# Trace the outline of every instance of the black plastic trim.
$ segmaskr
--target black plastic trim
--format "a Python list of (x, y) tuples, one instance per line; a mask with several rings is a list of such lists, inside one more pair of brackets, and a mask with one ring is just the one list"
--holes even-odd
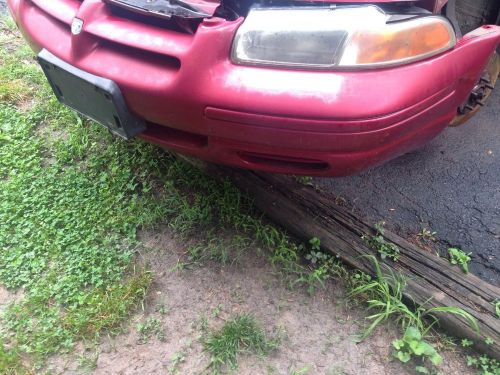
[(120, 89), (116, 83), (111, 80), (88, 73), (65, 62), (44, 49), (39, 54), (37, 58), (58, 100), (67, 106), (102, 125), (114, 134), (128, 140), (143, 132), (146, 128), (145, 122), (131, 113), (128, 109)]

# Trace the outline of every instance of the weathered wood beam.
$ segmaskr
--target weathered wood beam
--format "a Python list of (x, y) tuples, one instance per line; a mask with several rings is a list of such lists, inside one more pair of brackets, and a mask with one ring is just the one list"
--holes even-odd
[[(299, 239), (305, 241), (315, 237), (320, 238), (322, 250), (336, 255), (350, 266), (372, 275), (376, 274), (374, 264), (366, 255), (378, 255), (375, 250), (371, 249), (361, 237), (365, 235), (371, 236), (376, 233), (374, 226), (366, 222), (344, 208), (337, 205), (334, 196), (303, 185), (289, 177), (208, 165), (203, 168), (210, 174), (229, 179), (238, 187), (254, 199), (256, 206), (267, 216)], [(450, 314), (435, 314), (440, 320), (441, 327), (455, 337), (472, 339), (475, 343), (476, 349), (500, 360), (500, 319), (496, 314), (493, 302), (500, 297), (500, 288), (486, 282), (471, 274), (465, 274), (457, 267), (452, 266), (448, 261), (426, 251), (389, 231), (385, 231), (384, 237), (399, 247), (401, 254), (397, 262), (379, 260), (405, 277), (407, 281), (405, 296), (419, 305), (424, 305), (429, 308), (443, 306), (460, 308), (472, 315), (477, 321), (480, 331), (476, 332), (465, 318)], [(488, 338), (494, 341), (493, 345), (485, 343)]]

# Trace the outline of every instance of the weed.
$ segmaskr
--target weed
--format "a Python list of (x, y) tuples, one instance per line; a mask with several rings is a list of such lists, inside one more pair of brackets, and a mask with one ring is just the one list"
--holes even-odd
[(231, 290), (230, 295), (232, 302), (234, 302), (238, 304), (243, 304), (245, 301), (245, 296), (243, 292), (238, 288), (237, 289)]
[(405, 363), (409, 362), (412, 358), (417, 357), (421, 365), (416, 367), (417, 372), (425, 373), (429, 373), (428, 369), (425, 366), (425, 361), (428, 360), (436, 367), (442, 363), (442, 358), (431, 344), (424, 340), (422, 334), (419, 329), (413, 326), (408, 326), (402, 338), (394, 341), (392, 344), (395, 350), (394, 354), (401, 362)]
[(323, 253), (319, 251), (314, 251), (314, 250), (307, 254), (305, 258), (313, 265), (318, 265), (323, 264), (328, 261), (331, 257), (330, 255)]
[(385, 228), (384, 230), (385, 221), (375, 224), (376, 232), (376, 236), (364, 236), (362, 237), (368, 246), (378, 252), (382, 259), (388, 258), (394, 260), (392, 261), (397, 261), (400, 255), (400, 250), (397, 245), (393, 243), (387, 242), (384, 237)]
[(473, 328), (477, 331), (479, 330), (476, 319), (462, 309), (451, 307), (438, 307), (428, 308), (424, 306), (419, 306), (414, 310), (408, 307), (403, 301), (404, 292), (406, 287), (406, 281), (402, 275), (394, 273), (390, 268), (386, 267), (386, 273), (383, 273), (380, 265), (374, 256), (368, 257), (373, 261), (376, 271), (376, 278), (372, 279), (361, 277), (355, 280), (349, 295), (352, 297), (361, 297), (367, 301), (368, 309), (375, 312), (366, 318), (371, 322), (359, 340), (363, 340), (371, 334), (376, 327), (391, 317), (405, 329), (410, 326), (416, 327), (422, 334), (425, 337), (429, 331), (438, 321), (433, 314), (440, 313), (446, 313), (458, 315), (466, 319)]
[(278, 370), (273, 366), (268, 364), (266, 367), (266, 375), (274, 375), (278, 374)]
[(305, 272), (298, 276), (295, 280), (291, 285), (299, 284), (305, 284), (307, 287), (307, 291), (311, 296), (316, 290), (317, 286), (325, 287), (325, 282), (329, 277), (329, 270), (327, 265), (323, 265), (314, 269), (310, 272)]
[(177, 374), (179, 370), (179, 366), (186, 361), (186, 354), (184, 351), (180, 351), (175, 353), (174, 354), (170, 360), (170, 365), (168, 369), (168, 373), (171, 374)]
[(448, 251), (450, 258), (450, 260), (451, 264), (455, 265), (459, 265), (465, 273), (468, 273), (468, 264), (471, 260), (471, 256), (470, 258), (471, 253), (468, 253), (468, 254), (461, 250), (457, 248), (449, 248)]
[[(23, 288), (25, 297), (9, 306), (3, 316), (3, 322), (11, 342), (33, 357), (37, 363), (51, 353), (71, 350), (77, 340), (87, 336), (94, 336), (103, 330), (116, 328), (144, 297), (152, 277), (148, 272), (133, 269), (131, 263), (136, 246), (136, 231), (138, 227), (151, 225), (165, 215), (157, 197), (150, 193), (151, 181), (150, 175), (156, 173), (161, 154), (152, 147), (140, 143), (130, 144), (111, 138), (106, 132), (59, 105), (50, 90), (40, 69), (36, 65), (28, 48), (6, 49), (2, 46), (0, 50), (0, 91), (11, 93), (0, 104), (0, 258), (0, 283), (11, 289)], [(3, 83), (18, 80), (26, 97), (16, 99)], [(14, 106), (19, 100), (30, 102), (20, 108)]]
[[(359, 286), (368, 284), (372, 281), (372, 277), (369, 275), (359, 270), (352, 270), (354, 271), (350, 272), (347, 278), (347, 282), (349, 289), (351, 293), (353, 292), (355, 288), (359, 287)], [(356, 294), (357, 296), (361, 296), (368, 297), (365, 292), (361, 292)]]
[[(103, 330), (107, 330), (113, 333), (119, 333), (121, 330), (115, 331), (138, 303), (144, 299), (151, 280), (151, 274), (142, 271), (131, 276), (121, 284), (116, 283), (103, 290), (95, 289), (85, 294), (79, 305), (68, 307), (62, 317), (58, 307), (41, 305), (37, 294), (28, 295), (24, 300), (10, 306), (5, 313), (5, 325), (14, 335), (17, 345), (27, 349), (37, 360), (57, 351), (69, 351), (73, 346), (76, 338), (94, 337)], [(40, 285), (40, 294), (46, 290), (44, 285)]]
[(492, 304), (495, 308), (495, 311), (498, 318), (500, 318), (500, 299), (496, 299), (496, 300), (492, 302)]
[(436, 349), (437, 350), (441, 351), (442, 350), (451, 352), (456, 351), (457, 345), (457, 339), (453, 337), (443, 333), (442, 333), (433, 332), (428, 335), (429, 339), (428, 341), (433, 342), (433, 345)]
[(210, 260), (215, 261), (223, 265), (237, 261), (242, 250), (248, 246), (250, 242), (247, 238), (238, 236), (228, 239), (222, 238), (220, 234), (213, 233), (212, 231), (207, 231), (205, 234), (205, 239), (196, 244), (189, 247), (188, 250), (188, 257), (187, 262), (183, 262), (183, 268), (203, 263)]
[(480, 374), (485, 375), (500, 375), (500, 362), (485, 355), (481, 356), (467, 356), (467, 365), (476, 369), (480, 371)]
[(437, 233), (436, 231), (432, 231), (428, 229), (424, 228), (416, 235), (421, 238), (425, 240), (436, 241), (437, 239), (436, 237)]
[(311, 268), (307, 271), (297, 275), (297, 277), (293, 284), (300, 283), (306, 285), (309, 294), (313, 294), (318, 285), (324, 288), (326, 280), (332, 277), (344, 277), (348, 275), (348, 272), (344, 265), (336, 258), (331, 255), (321, 252), (321, 243), (318, 238), (314, 237), (309, 242), (311, 250), (304, 258), (310, 262)]
[(304, 367), (299, 369), (294, 369), (290, 371), (290, 375), (304, 375), (308, 374), (309, 370), (309, 368), (308, 367)]
[(7, 349), (3, 344), (0, 339), (0, 374), (13, 375), (28, 374), (29, 372), (23, 365), (20, 357), (17, 351)]
[[(202, 243), (194, 246), (189, 249), (186, 260), (181, 260), (175, 268), (180, 269), (212, 260), (225, 264), (234, 262), (240, 252), (251, 244), (256, 243), (270, 250), (270, 260), (289, 281), (290, 285), (304, 285), (313, 290), (321, 278), (317, 275), (307, 275), (314, 271), (302, 265), (300, 256), (306, 247), (295, 244), (285, 233), (274, 226), (264, 222), (255, 211), (251, 199), (245, 196), (233, 185), (227, 181), (220, 182), (209, 178), (202, 172), (181, 161), (173, 159), (165, 166), (166, 172), (165, 177), (166, 181), (176, 181), (171, 187), (173, 191), (168, 203), (170, 208), (170, 224), (177, 232), (186, 235), (193, 232), (196, 228), (197, 233), (208, 233)], [(223, 231), (226, 227), (244, 233), (231, 242), (224, 241)], [(221, 228), (220, 232), (208, 231), (214, 227)], [(188, 191), (187, 197), (182, 191)], [(206, 229), (200, 232), (200, 228)]]
[(314, 237), (308, 241), (310, 245), (312, 250), (317, 252), (320, 251), (321, 246), (321, 242), (319, 238), (315, 237)]
[(208, 330), (208, 319), (206, 315), (204, 314), (203, 314), (197, 319), (196, 324), (197, 328), (198, 328), (204, 336)]
[(237, 368), (237, 358), (239, 354), (246, 353), (252, 353), (260, 355), (265, 355), (277, 348), (278, 342), (274, 340), (269, 340), (252, 315), (244, 314), (246, 315), (238, 315), (228, 320), (220, 330), (214, 332), (210, 332), (204, 342), (204, 346), (211, 356), (211, 366), (216, 370), (226, 366), (233, 368)]
[(160, 341), (164, 342), (166, 339), (165, 332), (160, 321), (155, 318), (149, 318), (144, 322), (137, 324), (137, 330), (140, 336), (139, 342), (143, 344), (149, 342), (150, 338), (154, 336)]
[(213, 310), (212, 312), (212, 316), (213, 318), (217, 318), (219, 317), (221, 312), (222, 312), (223, 305), (222, 304), (218, 304)]
[(99, 357), (99, 351), (97, 350), (92, 353), (87, 355), (84, 354), (80, 355), (78, 360), (79, 368), (89, 373), (94, 371), (97, 367), (97, 365)]
[(162, 315), (167, 315), (170, 311), (169, 306), (168, 308), (165, 304), (161, 304), (157, 306), (156, 309), (157, 312)]
[(306, 186), (314, 186), (313, 178), (309, 176), (294, 176), (296, 181)]
[(474, 344), (472, 340), (466, 339), (462, 339), (461, 342), (461, 346), (465, 348), (470, 347)]
[[(112, 329), (118, 327), (124, 319), (128, 317), (134, 306), (143, 301), (146, 296), (148, 288), (152, 280), (152, 274), (144, 270), (138, 270), (119, 284), (111, 285), (104, 291), (96, 290), (86, 296), (87, 298), (82, 300), (79, 307), (68, 309), (62, 323), (74, 329), (76, 334), (81, 337), (93, 337), (100, 332), (104, 330), (112, 331)], [(119, 329), (116, 333), (120, 333)]]

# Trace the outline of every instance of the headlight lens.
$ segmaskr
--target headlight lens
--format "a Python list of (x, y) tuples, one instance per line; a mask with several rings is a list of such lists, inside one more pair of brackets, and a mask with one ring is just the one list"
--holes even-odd
[(381, 67), (393, 65), (400, 65), (431, 57), (454, 47), (456, 43), (455, 33), (451, 25), (445, 18), (438, 16), (395, 17), (387, 14), (374, 5), (331, 8), (306, 7), (298, 8), (253, 8), (238, 30), (232, 47), (232, 58), (235, 63), (273, 65), (293, 67), (340, 68), (348, 69)]

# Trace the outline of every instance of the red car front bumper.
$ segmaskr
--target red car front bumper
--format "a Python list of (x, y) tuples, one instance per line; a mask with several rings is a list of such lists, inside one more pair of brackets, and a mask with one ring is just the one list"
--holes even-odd
[[(233, 65), (229, 58), (232, 39), (242, 19), (231, 21), (215, 18), (205, 20), (193, 36), (116, 16), (99, 0), (8, 0), (9, 7), (21, 31), (36, 51), (44, 48), (61, 59), (87, 72), (113, 80), (118, 84), (131, 111), (147, 121), (148, 129), (139, 136), (146, 140), (176, 151), (219, 163), (269, 171), (299, 174), (341, 176), (355, 173), (388, 160), (421, 146), (442, 131), (455, 116), (457, 107), (463, 103), (476, 83), (500, 40), (500, 26), (485, 26), (464, 37), (453, 50), (433, 58), (401, 67), (368, 71), (310, 71)], [(76, 16), (85, 22), (82, 34), (72, 35), (70, 25)]]

